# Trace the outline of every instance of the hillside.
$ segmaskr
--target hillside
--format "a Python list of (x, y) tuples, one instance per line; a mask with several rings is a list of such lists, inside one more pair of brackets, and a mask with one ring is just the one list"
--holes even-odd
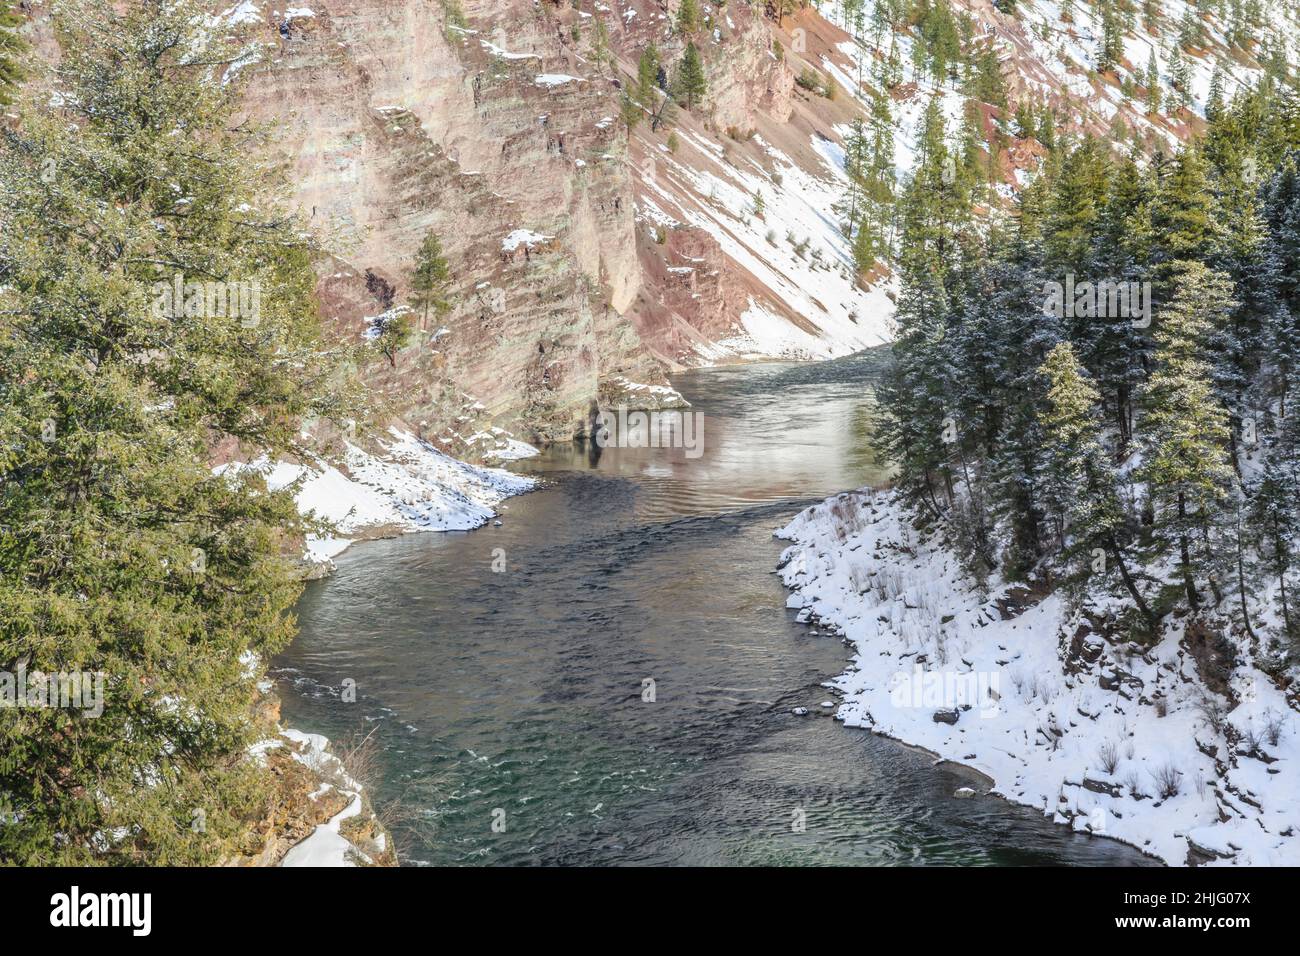
[[(895, 3), (795, 7), (782, 15), (743, 3), (701, 6), (689, 37), (678, 28), (680, 5), (640, 1), (591, 4), (342, 0), (282, 11), (269, 2), (245, 1), (214, 13), (212, 27), (245, 41), (247, 54), (224, 72), (247, 83), (245, 100), (255, 118), (276, 121), (298, 204), (336, 256), (318, 287), (325, 314), (346, 335), (360, 335), (375, 316), (404, 302), (413, 252), (430, 228), (442, 238), (454, 278), (453, 309), (414, 338), (392, 366), (369, 369), (370, 386), (389, 400), (395, 421), (455, 455), (474, 456), (493, 426), (532, 440), (562, 439), (584, 432), (592, 402), (636, 401), (628, 383), (661, 384), (671, 368), (760, 357), (817, 358), (843, 354), (890, 338), (894, 288), (888, 247), (865, 269), (844, 233), (845, 143), (855, 117), (868, 120), (876, 92), (888, 101), (894, 191), (910, 175), (923, 107), (938, 94), (954, 138), (970, 106), (996, 206), (1035, 173), (1050, 139), (1085, 131), (1152, 151), (1167, 150), (1199, 128), (1215, 70), (1224, 96), (1259, 77), (1265, 61), (1294, 49), (1297, 11), (1284, 3), (1187, 5), (1179, 0), (1133, 5), (1121, 53), (1104, 74), (1096, 71), (1105, 4), (957, 0), (951, 8)], [(648, 120), (629, 132), (620, 114), (620, 94), (634, 86), (639, 57), (653, 41), (669, 75), (688, 41), (699, 45), (705, 67), (706, 98), (656, 130)], [(1178, 106), (1169, 56), (1189, 15), (1201, 26), (1186, 62), (1187, 108)], [(990, 89), (975, 67), (986, 49), (996, 56), (1005, 107), (971, 98)], [(924, 53), (948, 44), (935, 22), (956, 24), (955, 57), (938, 84)], [(1022, 136), (1014, 116), (1021, 103), (1050, 118), (1051, 131)], [(1151, 53), (1155, 50), (1164, 102), (1151, 112), (1145, 85)]]

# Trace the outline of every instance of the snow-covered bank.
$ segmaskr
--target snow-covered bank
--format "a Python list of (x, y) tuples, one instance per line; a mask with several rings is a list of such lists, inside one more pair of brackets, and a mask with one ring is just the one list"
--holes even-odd
[[(363, 785), (350, 774), (341, 759), (333, 753), (325, 736), (281, 728), (277, 735), (262, 740), (250, 749), (250, 756), (264, 766), (280, 765), (274, 776), (284, 782), (279, 800), (284, 819), (277, 815), (260, 864), (287, 867), (311, 867), (390, 866), (398, 863), (390, 839), (369, 803)], [(284, 773), (285, 765), (297, 768), (297, 775)]]
[[(277, 489), (299, 482), (295, 497), (301, 512), (329, 520), (337, 531), (337, 536), (308, 538), (305, 559), (328, 567), (331, 560), (367, 531), (385, 528), (396, 532), (472, 530), (496, 516), (495, 506), (508, 497), (535, 489), (537, 481), (501, 469), (470, 465), (446, 455), (410, 433), (390, 427), (387, 439), (376, 441), (378, 452), (373, 454), (347, 441), (339, 467), (320, 459), (309, 465), (262, 460), (240, 467), (261, 469), (270, 488)], [(510, 438), (496, 449), (485, 449), (484, 456), (511, 461), (537, 454), (536, 448)]]
[(850, 669), (833, 683), (845, 696), (836, 716), (851, 726), (864, 727), (928, 749), (944, 758), (972, 767), (994, 780), (993, 793), (1037, 808), (1077, 830), (1120, 839), (1175, 865), (1203, 861), (1248, 865), (1300, 865), (1300, 718), (1273, 680), (1253, 665), (1248, 649), (1238, 647), (1227, 667), (1223, 695), (1206, 687), (1186, 620), (1168, 622), (1159, 642), (1147, 648), (1112, 643), (1091, 630), (1087, 616), (1071, 616), (1059, 595), (1037, 596), (992, 580), (984, 597), (966, 580), (957, 559), (932, 537), (918, 533), (889, 493), (865, 490), (834, 497), (801, 513), (777, 535), (790, 541), (779, 570), (802, 621), (816, 619), (846, 637), (856, 649)]

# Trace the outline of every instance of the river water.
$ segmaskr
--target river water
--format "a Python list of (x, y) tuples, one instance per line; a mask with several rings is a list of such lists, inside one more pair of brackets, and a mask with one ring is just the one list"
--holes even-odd
[(704, 416), (703, 455), (690, 458), (683, 449), (553, 449), (516, 467), (544, 479), (544, 489), (506, 502), (501, 524), (468, 533), (416, 534), (356, 546), (337, 559), (337, 573), (309, 585), (298, 607), (301, 636), (275, 663), (286, 724), (341, 740), (372, 733), (374, 794), (409, 864), (1143, 864), (1148, 860), (1124, 845), (1070, 833), (1034, 812), (991, 797), (952, 798), (966, 778), (895, 742), (838, 724), (820, 704), (832, 696), (821, 684), (842, 671), (849, 655), (842, 641), (795, 622), (773, 570), (783, 546), (771, 533), (814, 500), (884, 477), (870, 447), (871, 358), (813, 364), (744, 366), (685, 373), (673, 382)]

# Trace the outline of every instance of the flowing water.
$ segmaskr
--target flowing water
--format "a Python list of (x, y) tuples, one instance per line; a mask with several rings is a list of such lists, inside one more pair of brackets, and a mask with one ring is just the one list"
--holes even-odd
[(850, 653), (842, 641), (795, 622), (774, 569), (783, 545), (771, 533), (808, 503), (884, 476), (870, 449), (871, 357), (827, 363), (736, 367), (686, 373), (673, 382), (704, 416), (703, 455), (691, 458), (681, 449), (554, 449), (517, 467), (545, 479), (542, 490), (506, 502), (501, 524), (462, 534), (416, 534), (356, 546), (338, 559), (338, 572), (309, 586), (298, 607), (302, 635), (276, 662), (286, 724), (341, 740), (373, 732), (375, 794), (409, 864), (1142, 864), (1147, 858), (1118, 843), (1073, 834), (1032, 811), (990, 797), (952, 798), (966, 778), (893, 741), (841, 726), (819, 705), (832, 696), (821, 684), (842, 671)]

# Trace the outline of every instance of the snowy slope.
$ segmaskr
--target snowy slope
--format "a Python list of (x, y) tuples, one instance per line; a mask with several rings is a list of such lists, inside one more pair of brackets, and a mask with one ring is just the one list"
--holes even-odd
[(800, 514), (777, 535), (793, 542), (783, 555), (780, 573), (803, 620), (818, 620), (846, 638), (855, 649), (852, 667), (834, 683), (845, 696), (836, 716), (847, 724), (893, 736), (980, 771), (994, 780), (993, 793), (1032, 806), (1073, 829), (1123, 840), (1176, 866), (1195, 860), (1246, 865), (1300, 865), (1300, 718), (1275, 684), (1242, 654), (1230, 678), (1237, 706), (1206, 692), (1176, 621), (1154, 647), (1144, 650), (1112, 644), (1086, 631), (1054, 595), (1039, 601), (996, 584), (984, 598), (964, 580), (955, 557), (934, 541), (917, 533), (889, 493), (865, 491), (837, 496)]
[[(707, 137), (682, 129), (677, 134), (686, 145), (680, 157), (660, 144), (652, 160), (639, 168), (644, 193), (638, 207), (638, 218), (647, 229), (684, 223), (703, 229), (717, 241), (724, 255), (738, 268), (755, 277), (774, 301), (814, 326), (814, 332), (795, 325), (763, 302), (750, 297), (735, 334), (702, 353), (703, 359), (715, 361), (729, 356), (822, 359), (845, 355), (889, 340), (892, 309), (883, 287), (865, 290), (856, 284), (851, 273), (851, 252), (831, 206), (842, 196), (846, 179), (841, 158), (837, 164), (831, 151), (817, 169), (802, 169), (780, 150), (755, 136), (756, 144), (770, 157), (776, 177), (750, 159), (742, 166), (725, 163), (721, 146)], [(762, 195), (763, 216), (755, 214), (755, 197)]]
[[(931, 98), (939, 97), (950, 135), (956, 135), (969, 99), (959, 83), (936, 83), (910, 66), (915, 41), (908, 28), (873, 36), (871, 29), (848, 22), (843, 4), (837, 0), (788, 18), (783, 28), (770, 25), (793, 71), (812, 66), (857, 104), (854, 111), (796, 90), (796, 113), (787, 125), (807, 144), (794, 155), (751, 130), (740, 145), (682, 115), (676, 134), (681, 147), (673, 151), (643, 128), (636, 133), (646, 154), (637, 165), (637, 219), (647, 234), (683, 225), (703, 230), (717, 242), (725, 261), (705, 264), (754, 278), (755, 291), (736, 306), (739, 317), (732, 335), (698, 349), (698, 361), (711, 362), (737, 357), (829, 358), (891, 338), (894, 284), (887, 275), (862, 288), (854, 279), (849, 246), (834, 205), (843, 198), (846, 181), (842, 145), (852, 115), (866, 115), (880, 64), (893, 49), (903, 65), (903, 82), (889, 93), (893, 123), (896, 178), (901, 189), (910, 174), (922, 115)], [(955, 13), (971, 17), (974, 41), (992, 43), (1001, 62), (1011, 108), (1022, 101), (1053, 106), (1062, 132), (1118, 137), (1146, 151), (1171, 150), (1195, 133), (1202, 120), (1212, 74), (1219, 67), (1225, 97), (1258, 80), (1263, 70), (1257, 58), (1266, 42), (1294, 52), (1300, 32), (1300, 13), (1294, 3), (1264, 0), (1265, 25), (1246, 51), (1228, 43), (1227, 24), (1211, 13), (1202, 18), (1205, 43), (1183, 54), (1190, 68), (1190, 112), (1177, 109), (1170, 67), (1186, 0), (1161, 0), (1159, 17), (1149, 25), (1141, 18), (1123, 40), (1124, 56), (1115, 70), (1103, 76), (1095, 72), (1101, 27), (1099, 10), (1085, 0), (1021, 0), (1014, 14), (999, 13), (988, 0), (951, 0)], [(1005, 200), (1034, 176), (1042, 149), (1031, 141), (1017, 141), (1009, 116), (994, 120), (1011, 147), (999, 192)], [(1149, 115), (1142, 89), (1152, 52), (1159, 66), (1164, 107)], [(716, 39), (701, 37), (706, 54)], [(754, 143), (764, 162), (755, 161)]]
[[(388, 440), (377, 441), (379, 453), (370, 453), (349, 442), (339, 466), (320, 460), (310, 465), (259, 460), (249, 465), (227, 466), (261, 470), (270, 489), (277, 490), (296, 484), (295, 498), (301, 512), (333, 523), (338, 536), (308, 539), (306, 559), (326, 565), (366, 529), (385, 528), (406, 531), (448, 531), (477, 529), (495, 516), (494, 506), (508, 497), (534, 489), (536, 481), (499, 469), (470, 465), (447, 456), (410, 433), (390, 427)], [(511, 458), (526, 457), (537, 450), (515, 440), (502, 455)]]

